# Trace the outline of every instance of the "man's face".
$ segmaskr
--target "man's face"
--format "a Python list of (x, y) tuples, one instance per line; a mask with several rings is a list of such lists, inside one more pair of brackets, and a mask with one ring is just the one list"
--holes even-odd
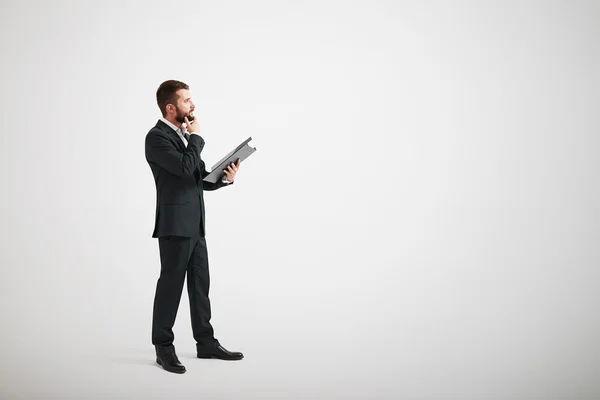
[(175, 118), (178, 122), (183, 123), (185, 122), (184, 117), (187, 117), (191, 122), (194, 118), (192, 114), (195, 108), (195, 107), (192, 101), (190, 92), (185, 89), (179, 89), (177, 92), (178, 97), (176, 107), (176, 114)]

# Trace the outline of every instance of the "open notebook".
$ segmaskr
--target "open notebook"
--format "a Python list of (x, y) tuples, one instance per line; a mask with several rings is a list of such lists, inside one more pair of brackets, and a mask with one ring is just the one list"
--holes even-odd
[(213, 166), (210, 173), (203, 179), (203, 181), (215, 183), (218, 181), (220, 181), (225, 174), (223, 170), (231, 163), (237, 163), (238, 158), (243, 161), (256, 151), (256, 148), (251, 147), (248, 143), (253, 138), (250, 137), (243, 142), (234, 149)]

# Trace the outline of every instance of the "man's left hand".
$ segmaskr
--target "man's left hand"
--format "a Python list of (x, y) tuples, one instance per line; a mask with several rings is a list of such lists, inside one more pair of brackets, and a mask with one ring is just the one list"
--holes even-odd
[(241, 163), (241, 159), (238, 159), (236, 164), (232, 163), (227, 167), (224, 171), (229, 182), (233, 182), (235, 178), (235, 176), (238, 170)]

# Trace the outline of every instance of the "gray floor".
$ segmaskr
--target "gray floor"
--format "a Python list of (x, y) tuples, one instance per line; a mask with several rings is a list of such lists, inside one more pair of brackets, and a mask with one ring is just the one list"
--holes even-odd
[[(101, 256), (86, 273), (77, 273), (73, 262), (52, 285), (39, 267), (35, 278), (21, 271), (13, 282), (19, 289), (3, 296), (2, 341), (5, 345), (0, 362), (1, 399), (282, 399), (458, 399), (539, 400), (596, 399), (599, 393), (596, 325), (589, 305), (595, 301), (592, 285), (579, 280), (577, 291), (525, 275), (515, 283), (508, 272), (490, 282), (488, 272), (457, 268), (450, 274), (434, 255), (422, 256), (424, 270), (389, 274), (399, 264), (371, 261), (370, 268), (382, 275), (378, 278), (358, 273), (365, 260), (341, 256), (335, 271), (349, 271), (334, 287), (327, 286), (335, 281), (322, 270), (334, 264), (315, 263), (296, 276), (292, 273), (302, 267), (289, 262), (287, 278), (269, 268), (270, 279), (254, 280), (252, 289), (245, 284), (252, 275), (238, 263), (224, 264), (225, 259), (236, 259), (217, 244), (213, 249), (213, 281), (213, 322), (219, 338), (226, 347), (246, 353), (244, 361), (196, 360), (185, 293), (175, 327), (177, 352), (188, 371), (182, 375), (168, 373), (155, 364), (149, 336), (154, 273), (136, 282), (133, 278), (144, 265), (134, 266), (117, 282), (112, 281), (112, 273), (123, 267), (102, 263), (108, 256)], [(153, 240), (140, 240), (149, 265), (155, 265)], [(555, 291), (563, 287), (563, 296), (556, 296)], [(293, 289), (305, 285), (309, 292)], [(437, 264), (436, 277), (430, 274)]]

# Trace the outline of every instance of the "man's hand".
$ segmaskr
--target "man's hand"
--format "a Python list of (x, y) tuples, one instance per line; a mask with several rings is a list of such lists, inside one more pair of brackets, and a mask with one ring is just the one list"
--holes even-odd
[(224, 170), (225, 173), (229, 182), (233, 182), (236, 174), (238, 170), (241, 163), (241, 159), (238, 159), (236, 164), (232, 163)]
[(184, 118), (184, 120), (186, 125), (186, 129), (188, 133), (193, 133), (191, 132), (200, 133), (199, 125), (198, 120), (197, 118), (194, 118), (192, 122), (189, 121), (186, 115)]

